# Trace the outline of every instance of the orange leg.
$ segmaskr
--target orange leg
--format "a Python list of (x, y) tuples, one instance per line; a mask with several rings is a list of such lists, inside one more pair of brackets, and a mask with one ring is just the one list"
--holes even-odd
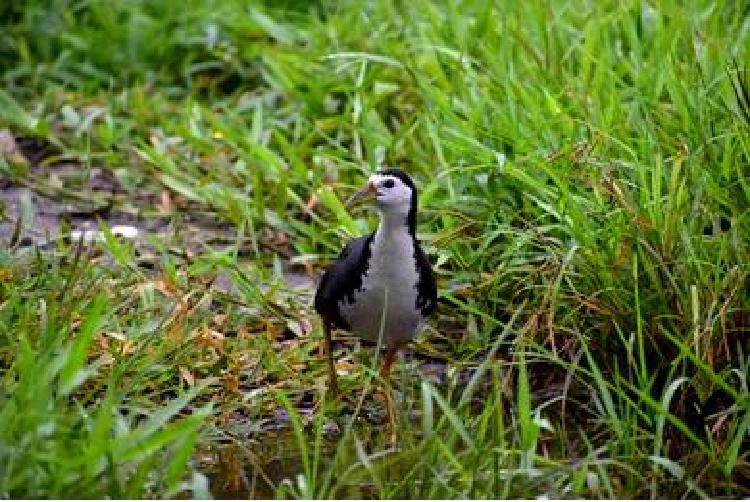
[(335, 398), (339, 393), (337, 381), (337, 376), (334, 361), (331, 332), (331, 325), (326, 321), (324, 321), (325, 344), (324, 348), (328, 359), (329, 379), (329, 390)]
[(387, 349), (384, 358), (384, 363), (380, 373), (381, 378), (385, 385), (385, 393), (387, 409), (387, 416), (390, 433), (391, 444), (396, 442), (396, 427), (395, 406), (392, 395), (391, 382), (390, 376), (392, 371), (392, 367), (396, 357), (399, 347), (392, 347)]
[(387, 349), (384, 357), (384, 363), (381, 369), (380, 374), (381, 378), (387, 383), (391, 382), (390, 381), (390, 375), (392, 371), (392, 367), (396, 357), (399, 347), (393, 347)]

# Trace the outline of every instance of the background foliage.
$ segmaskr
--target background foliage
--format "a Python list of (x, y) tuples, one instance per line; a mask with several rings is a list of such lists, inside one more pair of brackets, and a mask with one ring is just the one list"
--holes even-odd
[[(742, 2), (411, 1), (317, 2), (31, 0), (0, 5), (0, 123), (15, 139), (0, 158), (4, 249), (0, 256), (0, 494), (5, 497), (124, 497), (264, 493), (278, 496), (477, 497), (529, 496), (656, 497), (747, 496), (750, 415), (748, 385), (750, 185), (750, 88), (747, 75), (750, 7)], [(421, 189), (420, 233), (439, 276), (441, 312), (401, 366), (400, 401), (402, 428), (398, 449), (379, 441), (378, 426), (320, 402), (326, 374), (317, 353), (321, 334), (310, 309), (309, 289), (291, 286), (290, 273), (309, 273), (333, 259), (346, 238), (371, 228), (373, 216), (347, 213), (339, 202), (379, 166), (399, 166), (415, 176)], [(372, 364), (345, 339), (340, 370), (347, 394), (360, 397), (373, 381)], [(69, 228), (101, 224), (103, 243), (78, 247)], [(138, 242), (119, 241), (107, 228), (122, 222), (142, 230)], [(33, 233), (53, 212), (60, 240)], [(290, 468), (277, 469), (268, 457), (294, 458)], [(277, 423), (293, 433), (263, 439)], [(425, 376), (438, 360), (444, 379)], [(289, 455), (278, 452), (278, 437), (288, 438)], [(332, 423), (343, 430), (332, 440)]]

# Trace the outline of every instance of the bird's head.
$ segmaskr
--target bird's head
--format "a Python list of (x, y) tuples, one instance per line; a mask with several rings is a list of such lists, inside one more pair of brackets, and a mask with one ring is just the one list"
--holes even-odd
[(381, 213), (385, 215), (403, 215), (410, 230), (414, 230), (416, 225), (417, 191), (412, 179), (401, 170), (391, 169), (377, 172), (369, 177), (365, 188), (350, 198), (346, 205), (351, 205), (357, 201), (369, 197), (374, 198)]

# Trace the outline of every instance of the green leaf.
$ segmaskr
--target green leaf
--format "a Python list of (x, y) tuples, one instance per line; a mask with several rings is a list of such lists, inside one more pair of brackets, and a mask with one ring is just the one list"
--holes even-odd
[(60, 384), (59, 388), (60, 394), (66, 396), (91, 375), (91, 371), (87, 371), (86, 360), (89, 347), (93, 338), (97, 331), (105, 321), (104, 310), (109, 304), (104, 296), (98, 295), (93, 300), (86, 313), (85, 319), (72, 344), (67, 351), (66, 357), (60, 372)]

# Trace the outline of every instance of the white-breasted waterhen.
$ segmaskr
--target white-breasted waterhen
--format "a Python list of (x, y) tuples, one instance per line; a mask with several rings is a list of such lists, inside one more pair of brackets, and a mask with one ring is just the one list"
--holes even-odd
[[(346, 205), (368, 196), (375, 198), (380, 217), (379, 226), (373, 234), (357, 238), (348, 243), (338, 258), (326, 271), (316, 293), (314, 305), (323, 320), (330, 378), (329, 389), (335, 396), (338, 392), (337, 378), (331, 341), (331, 331), (335, 328), (345, 329), (365, 340), (378, 344), (386, 350), (380, 377), (388, 384), (393, 363), (398, 351), (418, 334), (428, 316), (437, 308), (437, 290), (431, 266), (416, 237), (417, 191), (412, 179), (401, 170), (391, 169), (378, 172), (369, 177), (366, 188), (353, 196)], [(389, 390), (386, 394), (389, 420), (393, 425), (393, 405)]]

